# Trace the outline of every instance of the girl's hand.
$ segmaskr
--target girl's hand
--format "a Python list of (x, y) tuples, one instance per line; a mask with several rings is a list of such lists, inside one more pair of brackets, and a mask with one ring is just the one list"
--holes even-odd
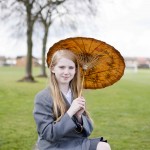
[(85, 108), (83, 109), (84, 108), (81, 109), (75, 114), (77, 118), (80, 117), (81, 117), (81, 116), (85, 110)]
[(78, 117), (82, 115), (85, 110), (85, 99), (83, 97), (79, 97), (82, 99), (80, 99), (84, 104), (82, 110), (81, 108), (78, 112), (77, 111), (75, 115)]
[(82, 114), (84, 113), (86, 105), (85, 104), (85, 100), (82, 96), (82, 101), (84, 101), (84, 108), (80, 109), (75, 115), (80, 123), (82, 124)]
[(84, 112), (85, 108), (85, 99), (83, 97), (79, 97), (74, 100), (73, 101), (70, 107), (67, 112), (70, 117), (72, 117), (75, 113), (77, 116), (82, 114)]

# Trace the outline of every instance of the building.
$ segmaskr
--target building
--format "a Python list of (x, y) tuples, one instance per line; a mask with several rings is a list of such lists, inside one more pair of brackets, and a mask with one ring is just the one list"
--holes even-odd
[(4, 56), (0, 56), (0, 66), (15, 66), (16, 64), (16, 58), (8, 57), (7, 58)]
[[(26, 66), (26, 56), (18, 56), (16, 59), (16, 66), (22, 67)], [(40, 66), (39, 61), (40, 60), (34, 57), (32, 57), (32, 65), (35, 66)]]
[(135, 69), (136, 68), (150, 68), (150, 58), (140, 57), (125, 57), (124, 60), (125, 60), (126, 68), (131, 68)]
[(4, 56), (0, 56), (0, 66), (4, 66), (6, 63), (6, 57)]

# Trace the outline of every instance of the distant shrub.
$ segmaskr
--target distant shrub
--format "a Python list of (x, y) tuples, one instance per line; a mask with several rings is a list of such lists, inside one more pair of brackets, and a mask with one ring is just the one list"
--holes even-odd
[(138, 66), (139, 70), (140, 68), (143, 69), (149, 69), (150, 67), (148, 64), (139, 64)]

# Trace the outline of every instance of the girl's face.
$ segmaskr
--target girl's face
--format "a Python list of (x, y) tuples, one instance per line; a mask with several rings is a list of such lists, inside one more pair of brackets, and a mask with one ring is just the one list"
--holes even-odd
[(54, 73), (57, 81), (59, 85), (65, 85), (63, 84), (69, 85), (70, 81), (72, 80), (74, 76), (76, 71), (75, 64), (72, 60), (65, 58), (61, 58), (53, 68), (52, 66), (52, 73)]

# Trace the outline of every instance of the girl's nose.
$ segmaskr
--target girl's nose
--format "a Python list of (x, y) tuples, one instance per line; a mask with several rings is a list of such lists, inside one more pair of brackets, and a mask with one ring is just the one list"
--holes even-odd
[(69, 69), (67, 67), (64, 71), (65, 74), (68, 74), (69, 73)]

